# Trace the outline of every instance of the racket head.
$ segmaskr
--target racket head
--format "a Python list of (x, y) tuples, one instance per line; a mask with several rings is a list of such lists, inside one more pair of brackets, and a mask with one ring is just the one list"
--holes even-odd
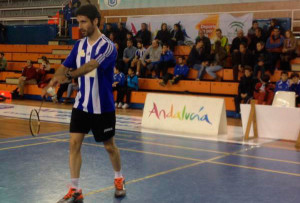
[(30, 114), (29, 123), (30, 130), (33, 137), (34, 137), (38, 136), (40, 129), (40, 120), (38, 111), (35, 109), (33, 109)]

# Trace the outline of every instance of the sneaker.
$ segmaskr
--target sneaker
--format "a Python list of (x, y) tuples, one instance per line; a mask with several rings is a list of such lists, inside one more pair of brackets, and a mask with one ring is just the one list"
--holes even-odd
[(118, 108), (122, 108), (123, 105), (121, 101), (120, 103), (119, 101)]
[(128, 109), (129, 107), (130, 106), (126, 103), (121, 107), (124, 109)]
[(122, 176), (122, 178), (117, 178), (114, 180), (115, 188), (115, 197), (118, 198), (124, 197), (126, 194), (125, 184), (125, 180)]
[(74, 188), (70, 188), (68, 192), (62, 199), (57, 202), (58, 203), (83, 203), (83, 199), (82, 190), (76, 191), (76, 189)]

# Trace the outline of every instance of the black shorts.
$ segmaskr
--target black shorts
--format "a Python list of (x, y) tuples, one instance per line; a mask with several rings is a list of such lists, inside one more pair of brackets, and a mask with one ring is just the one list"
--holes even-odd
[(97, 142), (101, 142), (106, 141), (113, 137), (115, 134), (115, 129), (116, 119), (115, 112), (104, 113), (100, 114), (93, 114), (85, 112), (84, 111), (73, 108), (72, 111), (70, 127), (70, 132), (73, 133), (82, 133), (87, 134), (91, 130), (94, 136), (95, 141)]

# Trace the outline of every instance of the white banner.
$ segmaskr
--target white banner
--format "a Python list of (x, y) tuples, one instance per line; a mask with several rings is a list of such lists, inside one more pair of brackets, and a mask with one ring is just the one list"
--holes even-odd
[(211, 135), (216, 136), (219, 134), (227, 134), (227, 120), (226, 116), (224, 99), (212, 98), (207, 97), (187, 96), (148, 93), (147, 96), (144, 109), (142, 123), (142, 127), (150, 129), (170, 131), (200, 135)]
[(127, 29), (131, 31), (135, 35), (140, 29), (142, 23), (146, 23), (151, 31), (154, 39), (159, 29), (161, 29), (161, 23), (167, 23), (169, 30), (173, 30), (173, 25), (177, 23), (181, 25), (185, 36), (185, 41), (195, 42), (195, 40), (198, 34), (198, 30), (201, 29), (206, 33), (206, 36), (210, 38), (213, 43), (216, 38), (215, 30), (218, 28), (222, 29), (224, 35), (228, 37), (230, 43), (236, 35), (237, 30), (243, 29), (246, 35), (251, 26), (252, 26), (253, 14), (247, 14), (240, 17), (235, 17), (229, 14), (212, 15), (194, 14), (192, 15), (180, 15), (156, 16), (134, 17), (128, 17), (126, 25)]

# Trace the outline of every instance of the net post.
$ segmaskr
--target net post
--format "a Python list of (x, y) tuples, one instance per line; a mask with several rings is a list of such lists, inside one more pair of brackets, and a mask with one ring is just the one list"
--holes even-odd
[(255, 100), (251, 100), (251, 107), (249, 116), (247, 124), (246, 131), (244, 136), (244, 140), (249, 140), (250, 138), (249, 136), (251, 128), (251, 124), (253, 123), (254, 138), (258, 138), (257, 122), (256, 115), (255, 106), (256, 102)]

